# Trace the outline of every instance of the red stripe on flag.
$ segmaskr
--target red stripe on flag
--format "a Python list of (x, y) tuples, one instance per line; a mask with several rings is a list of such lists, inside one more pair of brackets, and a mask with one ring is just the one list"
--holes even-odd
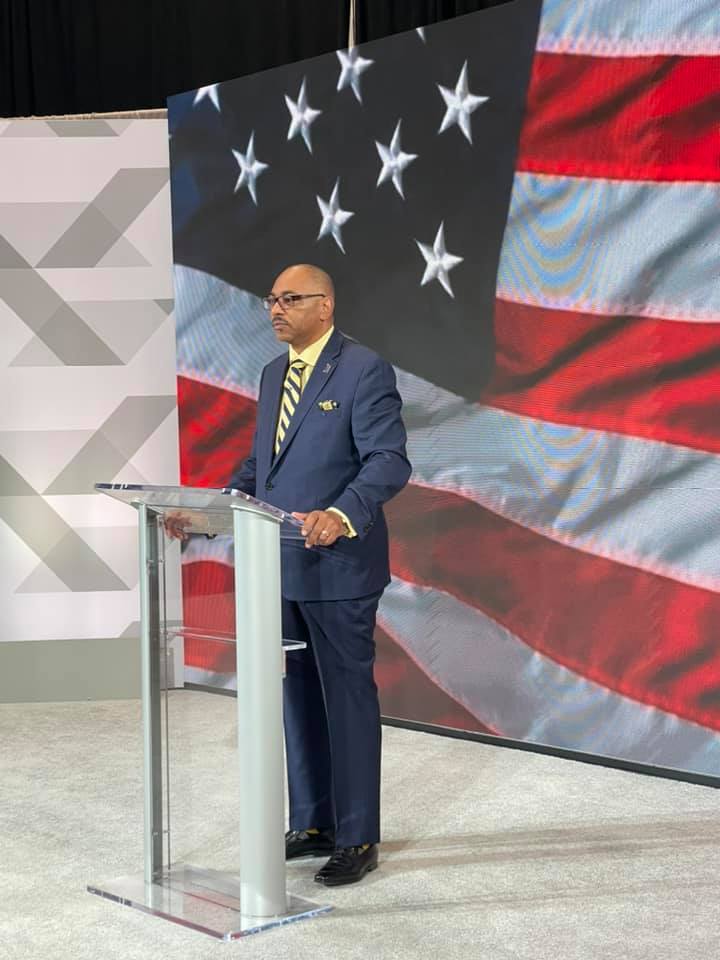
[[(714, 638), (720, 614), (720, 595), (567, 547), (499, 516), (456, 495), (410, 486), (387, 506), (392, 533), (391, 562), (393, 573), (404, 580), (445, 591), (486, 614), (534, 649), (577, 673), (624, 695), (720, 731), (720, 650)], [(448, 642), (452, 642), (452, 625), (447, 625)]]
[(225, 487), (233, 473), (250, 451), (256, 416), (256, 402), (236, 393), (181, 376), (177, 378), (180, 446), (180, 474), (182, 486)]
[(495, 315), (496, 365), (494, 375), (482, 397), (484, 403), (530, 417), (673, 443), (715, 453), (720, 452), (720, 324), (683, 322), (630, 317), (612, 317), (541, 308), (497, 299)]
[(690, 180), (713, 181), (720, 179), (720, 57), (698, 56), (601, 57), (537, 52), (535, 56), (517, 162), (517, 170), (540, 173), (639, 180)]
[[(213, 561), (200, 561), (182, 565), (183, 624), (186, 630), (202, 633), (228, 634), (234, 636), (235, 615), (234, 608), (234, 577), (232, 567)], [(235, 644), (186, 636), (184, 648), (184, 661), (186, 665), (219, 672), (233, 672), (236, 668)]]

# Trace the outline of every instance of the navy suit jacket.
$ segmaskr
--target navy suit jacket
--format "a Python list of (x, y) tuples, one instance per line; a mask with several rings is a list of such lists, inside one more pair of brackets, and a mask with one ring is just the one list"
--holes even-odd
[[(345, 513), (359, 536), (353, 538), (341, 537), (330, 547), (305, 548), (303, 541), (282, 540), (282, 594), (290, 600), (332, 600), (356, 598), (383, 590), (390, 580), (388, 533), (382, 505), (405, 487), (412, 469), (406, 455), (406, 433), (401, 416), (401, 403), (392, 366), (372, 351), (335, 330), (324, 348), (303, 391), (278, 454), (273, 451), (282, 389), (289, 362), (287, 352), (266, 365), (261, 376), (256, 424), (251, 453), (228, 484), (290, 512), (308, 512), (333, 506)], [(335, 401), (334, 409), (322, 410), (321, 401)]]

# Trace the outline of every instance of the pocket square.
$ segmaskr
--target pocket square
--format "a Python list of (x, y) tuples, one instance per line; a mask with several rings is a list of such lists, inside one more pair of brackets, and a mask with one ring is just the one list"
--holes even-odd
[(323, 400), (318, 402), (318, 407), (324, 412), (328, 412), (336, 409), (339, 407), (339, 403), (334, 400)]

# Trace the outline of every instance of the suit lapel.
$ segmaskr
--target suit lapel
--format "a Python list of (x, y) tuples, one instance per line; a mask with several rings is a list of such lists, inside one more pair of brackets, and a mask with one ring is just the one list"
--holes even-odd
[(275, 362), (268, 367), (265, 376), (263, 387), (262, 423), (258, 425), (258, 461), (267, 464), (268, 472), (273, 468), (274, 447), (283, 383), (286, 375), (288, 364), (286, 355), (281, 362)]
[[(342, 350), (343, 336), (336, 329), (320, 355), (293, 415), (277, 456), (272, 464), (271, 473), (276, 469), (296, 434), (304, 418), (312, 407), (316, 399), (334, 373)], [(279, 390), (282, 390), (283, 375), (280, 381)], [(275, 434), (273, 430), (272, 442), (274, 443)], [(278, 392), (278, 409), (280, 400)]]

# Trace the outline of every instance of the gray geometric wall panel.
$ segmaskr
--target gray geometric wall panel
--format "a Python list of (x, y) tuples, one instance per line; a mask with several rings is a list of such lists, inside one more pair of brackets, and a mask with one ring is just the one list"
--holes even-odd
[(50, 284), (32, 267), (3, 269), (0, 284), (0, 295), (8, 305), (62, 363), (70, 365), (90, 365), (121, 364), (120, 360), (70, 306), (58, 295)]
[(124, 465), (132, 459), (134, 455), (176, 407), (176, 396), (157, 396), (127, 397), (106, 421), (102, 423), (93, 435), (56, 478), (43, 492), (47, 495), (91, 493), (95, 482), (102, 476), (114, 477), (120, 474)]
[[(66, 267), (94, 267), (122, 237), (124, 233), (168, 181), (168, 171), (150, 168), (120, 170), (61, 236), (38, 264), (39, 268)], [(147, 261), (138, 254), (141, 266)], [(126, 248), (132, 249), (129, 242), (125, 241)]]
[(0, 132), (0, 136), (16, 139), (21, 138), (78, 137), (85, 139), (93, 137), (114, 137), (124, 132), (131, 123), (138, 122), (126, 119), (103, 120), (99, 119), (85, 120), (79, 119), (59, 120), (12, 120), (5, 123), (4, 129)]
[(64, 121), (16, 120), (0, 123), (0, 306), (12, 331), (0, 369), (0, 641), (120, 636), (138, 617), (135, 518), (131, 510), (93, 492), (94, 482), (142, 478), (155, 483), (178, 483), (178, 463), (174, 359), (175, 355), (166, 121), (157, 119)]
[(0, 203), (0, 222), (3, 234), (9, 243), (30, 265), (35, 266), (77, 219), (86, 207), (83, 202), (49, 203)]

